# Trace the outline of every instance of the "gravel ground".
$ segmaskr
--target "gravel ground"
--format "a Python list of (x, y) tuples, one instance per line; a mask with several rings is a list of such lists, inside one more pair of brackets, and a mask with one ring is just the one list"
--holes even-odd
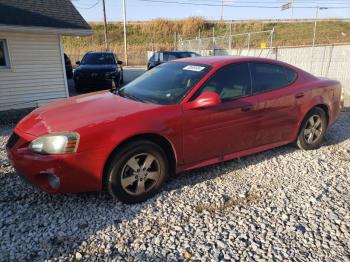
[(268, 260), (318, 261), (350, 261), (350, 128), (350, 110), (343, 113), (337, 123), (328, 131), (324, 145), (319, 150), (303, 151), (287, 146), (240, 159), (182, 174), (168, 182), (163, 192), (145, 203), (131, 206), (109, 199), (105, 193), (73, 194), (51, 196), (27, 185), (16, 175), (7, 160), (4, 147), (11, 130), (10, 126), (0, 127), (0, 261), (80, 260), (85, 261), (120, 261), (176, 261), (189, 259), (206, 261), (233, 260), (263, 261)]

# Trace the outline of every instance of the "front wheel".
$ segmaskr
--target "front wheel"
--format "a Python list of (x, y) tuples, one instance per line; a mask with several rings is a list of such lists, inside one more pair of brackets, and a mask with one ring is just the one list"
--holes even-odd
[(327, 127), (327, 120), (326, 113), (320, 108), (316, 107), (309, 112), (305, 117), (301, 126), (298, 137), (296, 143), (299, 148), (306, 150), (310, 150), (318, 148), (321, 144), (323, 140)]
[(160, 190), (168, 175), (168, 161), (166, 155), (161, 147), (154, 143), (149, 141), (140, 140), (131, 143), (125, 146), (112, 157), (108, 164), (104, 178), (104, 184), (105, 188), (112, 197), (116, 198), (125, 203), (129, 204), (142, 202), (152, 197)]

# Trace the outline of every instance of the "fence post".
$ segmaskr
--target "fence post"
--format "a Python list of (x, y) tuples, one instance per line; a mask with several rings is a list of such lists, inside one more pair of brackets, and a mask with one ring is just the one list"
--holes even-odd
[(310, 73), (312, 73), (313, 62), (314, 52), (314, 46), (312, 46), (311, 54), (310, 67)]
[(278, 60), (278, 47), (276, 47), (275, 50), (275, 60)]
[(202, 50), (201, 49), (201, 31), (199, 28), (198, 39), (198, 51)]
[(322, 57), (321, 72), (321, 76), (323, 76), (323, 73), (324, 69), (323, 71), (324, 65), (324, 63), (326, 52), (327, 47), (325, 45), (324, 47), (323, 56)]
[(271, 49), (273, 45), (273, 39), (274, 31), (274, 27), (271, 32), (270, 45)]
[(230, 22), (229, 31), (229, 48), (231, 51), (232, 47), (232, 22)]
[(248, 33), (248, 54), (249, 56), (250, 48), (250, 43), (251, 35), (252, 34)]
[(213, 44), (213, 55), (216, 55), (214, 54), (215, 52), (215, 27), (213, 27), (213, 38), (212, 36)]

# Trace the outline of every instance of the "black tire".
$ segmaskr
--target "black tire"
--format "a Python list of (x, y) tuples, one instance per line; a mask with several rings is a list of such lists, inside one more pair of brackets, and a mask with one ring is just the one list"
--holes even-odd
[(68, 71), (67, 73), (67, 77), (68, 79), (72, 79), (73, 77), (73, 72), (72, 71)]
[(120, 75), (121, 73), (120, 80), (120, 85), (124, 84), (124, 77), (123, 70), (121, 70), (121, 71)]
[[(159, 192), (168, 176), (168, 160), (164, 151), (160, 146), (152, 142), (145, 140), (138, 140), (127, 144), (115, 153), (108, 162), (105, 170), (104, 179), (104, 188), (113, 198), (117, 198), (122, 202), (128, 204), (140, 203), (152, 197)], [(141, 175), (133, 170), (127, 163), (132, 159), (137, 159), (139, 164), (142, 163), (142, 159), (143, 154), (150, 155), (155, 158), (157, 162), (152, 162), (153, 167), (159, 165), (159, 176), (157, 181), (150, 180), (146, 178), (148, 170), (144, 171), (143, 178), (144, 190), (149, 184), (149, 190), (142, 193), (138, 193), (137, 190), (142, 180)], [(133, 179), (136, 178), (126, 189), (121, 180), (130, 178)], [(126, 172), (126, 169), (131, 175), (125, 176)], [(135, 192), (131, 192), (135, 187)], [(145, 164), (146, 160), (144, 160), (143, 164)], [(140, 166), (142, 170), (142, 164)]]
[[(327, 126), (327, 116), (325, 111), (319, 107), (315, 107), (305, 116), (300, 128), (298, 136), (296, 142), (297, 147), (304, 150), (311, 150), (319, 148), (324, 138), (326, 132)], [(310, 122), (314, 121), (314, 123), (318, 122), (318, 118), (320, 121), (320, 129), (315, 128), (313, 125), (313, 128)], [(313, 137), (310, 139), (311, 135)], [(311, 121), (311, 117), (313, 120)], [(311, 129), (311, 134), (310, 132)]]

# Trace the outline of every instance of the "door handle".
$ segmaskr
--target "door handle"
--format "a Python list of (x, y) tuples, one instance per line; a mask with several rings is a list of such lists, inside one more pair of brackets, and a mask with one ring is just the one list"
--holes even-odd
[(247, 112), (251, 110), (252, 108), (252, 106), (250, 105), (246, 106), (243, 106), (241, 109), (242, 112)]
[(297, 93), (295, 96), (295, 98), (300, 98), (304, 97), (304, 93)]

